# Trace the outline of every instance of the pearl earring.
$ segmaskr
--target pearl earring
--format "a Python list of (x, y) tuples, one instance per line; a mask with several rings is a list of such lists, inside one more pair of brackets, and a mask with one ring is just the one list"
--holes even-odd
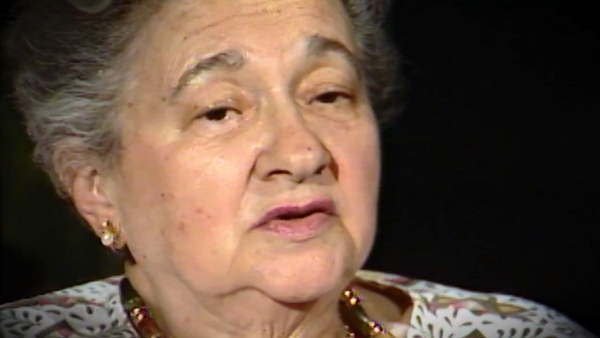
[(109, 220), (105, 220), (102, 225), (101, 236), (100, 236), (102, 244), (107, 247), (112, 247), (110, 248), (114, 249), (114, 245), (117, 237), (118, 235), (116, 230), (114, 226)]

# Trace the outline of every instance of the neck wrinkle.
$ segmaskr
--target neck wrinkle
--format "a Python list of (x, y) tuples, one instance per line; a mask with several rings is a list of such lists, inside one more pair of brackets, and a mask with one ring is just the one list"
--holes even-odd
[[(175, 297), (170, 294), (161, 296), (159, 290), (164, 289), (154, 285), (138, 267), (129, 266), (126, 270), (126, 275), (138, 294), (144, 301), (153, 314), (159, 327), (165, 334), (164, 338), (337, 338), (346, 337), (345, 328), (338, 311), (338, 302), (341, 291), (336, 294), (300, 309), (285, 305), (264, 297), (263, 301), (256, 301), (258, 296), (252, 294), (253, 303), (243, 297), (241, 301), (226, 302), (216, 297), (211, 302), (207, 299), (199, 300), (191, 294)], [(177, 286), (176, 281), (171, 289), (187, 290), (184, 285)], [(176, 304), (175, 298), (186, 300), (185, 304)]]

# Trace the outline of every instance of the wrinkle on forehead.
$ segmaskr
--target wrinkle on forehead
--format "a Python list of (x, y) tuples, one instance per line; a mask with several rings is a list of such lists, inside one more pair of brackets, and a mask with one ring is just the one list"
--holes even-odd
[[(254, 19), (261, 16), (274, 15), (281, 21), (293, 18), (310, 17), (330, 22), (332, 18), (319, 11), (307, 11), (306, 9), (312, 7), (325, 9), (332, 5), (340, 9), (340, 16), (345, 19), (345, 12), (340, 1), (336, 0), (177, 0), (169, 3), (158, 20), (166, 20), (172, 29), (191, 24), (198, 26), (190, 33), (198, 34), (204, 31), (218, 26), (226, 22), (238, 19)], [(210, 15), (201, 12), (195, 7), (202, 7), (209, 9)], [(348, 26), (349, 22), (344, 20)]]
[(263, 41), (269, 52), (283, 52), (311, 35), (320, 34), (340, 41), (354, 53), (357, 49), (351, 33), (353, 28), (340, 0), (172, 0), (166, 1), (159, 12), (151, 18), (135, 43), (139, 46), (133, 67), (131, 81), (145, 87), (157, 87), (170, 92), (176, 84), (172, 82), (200, 56), (219, 52), (233, 48), (245, 50), (252, 53), (257, 41)]

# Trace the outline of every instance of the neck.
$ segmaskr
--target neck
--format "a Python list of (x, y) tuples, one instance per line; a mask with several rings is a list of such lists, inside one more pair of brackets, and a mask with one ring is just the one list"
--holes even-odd
[(279, 302), (254, 289), (241, 289), (231, 293), (211, 296), (199, 295), (192, 292), (184, 285), (173, 279), (160, 285), (170, 285), (166, 288), (153, 284), (139, 271), (128, 269), (127, 276), (136, 291), (151, 311), (164, 337), (191, 338), (201, 338), (205, 337), (218, 338), (238, 337), (251, 338), (337, 338), (346, 336), (344, 326), (338, 314), (338, 302), (341, 289), (324, 298), (312, 302), (287, 304)]

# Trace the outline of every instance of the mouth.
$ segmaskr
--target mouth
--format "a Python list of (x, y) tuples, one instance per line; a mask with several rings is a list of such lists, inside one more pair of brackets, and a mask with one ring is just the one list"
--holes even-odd
[(316, 200), (301, 206), (293, 205), (287, 205), (276, 207), (270, 210), (252, 227), (261, 230), (295, 241), (302, 241), (307, 240), (316, 236), (327, 226), (336, 215), (336, 207), (334, 202), (330, 200)]
[(334, 201), (328, 200), (316, 200), (318, 201), (313, 201), (303, 206), (288, 205), (284, 206), (276, 207), (268, 211), (257, 223), (254, 227), (259, 227), (273, 220), (280, 220), (284, 221), (305, 218), (313, 214), (320, 213), (331, 215), (335, 214), (336, 210)]

